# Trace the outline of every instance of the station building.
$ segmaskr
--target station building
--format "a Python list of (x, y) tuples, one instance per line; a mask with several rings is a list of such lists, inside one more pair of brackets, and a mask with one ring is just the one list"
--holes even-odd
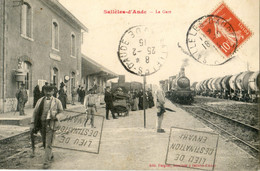
[(81, 84), (82, 59), (81, 55), (82, 33), (89, 31), (81, 22), (56, 0), (0, 0), (0, 113), (16, 110), (17, 102), (15, 95), (20, 83), (24, 82), (29, 95), (29, 100), (26, 104), (27, 107), (32, 106), (33, 98), (33, 89), (37, 84), (41, 86), (46, 82), (55, 83), (58, 89), (61, 82), (66, 83), (68, 98), (70, 98), (72, 87)]

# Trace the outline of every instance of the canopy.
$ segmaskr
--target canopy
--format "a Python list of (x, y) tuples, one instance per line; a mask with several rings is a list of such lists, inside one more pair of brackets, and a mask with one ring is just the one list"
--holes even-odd
[(118, 77), (118, 74), (117, 74), (113, 72), (101, 65), (96, 62), (90, 58), (82, 54), (82, 77), (93, 75), (99, 76), (108, 79), (106, 80)]

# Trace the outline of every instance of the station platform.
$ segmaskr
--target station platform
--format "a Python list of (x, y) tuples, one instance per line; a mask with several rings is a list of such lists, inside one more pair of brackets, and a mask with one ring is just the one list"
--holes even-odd
[[(157, 111), (156, 107), (151, 108), (146, 110), (146, 126), (144, 129), (144, 115), (142, 110), (136, 111), (131, 111), (128, 117), (119, 117), (119, 119), (113, 119), (110, 113), (110, 120), (105, 120), (103, 128), (100, 146), (100, 150), (98, 154), (76, 151), (58, 148), (53, 149), (55, 157), (50, 169), (61, 170), (83, 170), (152, 170), (198, 170), (197, 168), (193, 168), (169, 166), (165, 164), (170, 132), (170, 127), (175, 127), (199, 131), (204, 131), (214, 133), (214, 130), (213, 130), (202, 123), (185, 111), (179, 108), (167, 100), (165, 106), (177, 112), (171, 112), (167, 111), (164, 116), (162, 126), (166, 132), (164, 133), (157, 133), (156, 128)], [(215, 166), (214, 170), (221, 171), (254, 170), (258, 170), (258, 161), (236, 145), (224, 137), (219, 135), (217, 150), (215, 158)], [(7, 167), (13, 169), (42, 169), (42, 157), (44, 153), (43, 149), (37, 148), (36, 151), (36, 155), (33, 159), (29, 157), (30, 153), (27, 153), (27, 156), (21, 156), (19, 159), (19, 163), (24, 163), (18, 166), (11, 167), (12, 163), (6, 163)], [(98, 114), (105, 116), (105, 108), (98, 109)], [(203, 170), (207, 170), (210, 168), (206, 168)]]

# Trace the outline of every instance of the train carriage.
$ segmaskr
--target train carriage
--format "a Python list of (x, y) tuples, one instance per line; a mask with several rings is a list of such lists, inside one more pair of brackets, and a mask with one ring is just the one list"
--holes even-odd
[(222, 97), (222, 98), (227, 99), (231, 98), (230, 97), (230, 90), (231, 88), (229, 84), (229, 81), (232, 76), (233, 75), (228, 75), (224, 77), (221, 83), (222, 85), (223, 90)]
[(248, 85), (249, 77), (254, 73), (252, 72), (251, 72), (248, 71), (244, 72), (237, 77), (236, 82), (237, 88), (238, 86), (239, 93), (238, 97), (240, 101), (249, 101), (250, 97), (249, 99), (248, 89), (249, 83)]

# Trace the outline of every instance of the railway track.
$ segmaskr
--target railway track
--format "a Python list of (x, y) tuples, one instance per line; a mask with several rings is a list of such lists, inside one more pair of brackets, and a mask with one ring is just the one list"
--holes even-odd
[(177, 105), (180, 107), (193, 115), (201, 120), (206, 124), (213, 129), (217, 131), (222, 135), (226, 137), (237, 145), (242, 149), (253, 157), (258, 159), (259, 155), (259, 136), (258, 138), (259, 132), (259, 128), (250, 125), (234, 119), (228, 117), (222, 114), (207, 109), (201, 106), (197, 105), (186, 106), (184, 105)]
[(203, 107), (196, 105), (194, 105), (194, 106), (199, 108), (205, 111), (218, 116), (230, 121), (231, 121), (235, 123), (245, 127), (249, 129), (253, 129), (251, 130), (258, 131), (259, 133), (260, 129), (256, 127), (250, 125), (234, 119), (228, 117), (222, 114), (212, 111), (209, 110)]

